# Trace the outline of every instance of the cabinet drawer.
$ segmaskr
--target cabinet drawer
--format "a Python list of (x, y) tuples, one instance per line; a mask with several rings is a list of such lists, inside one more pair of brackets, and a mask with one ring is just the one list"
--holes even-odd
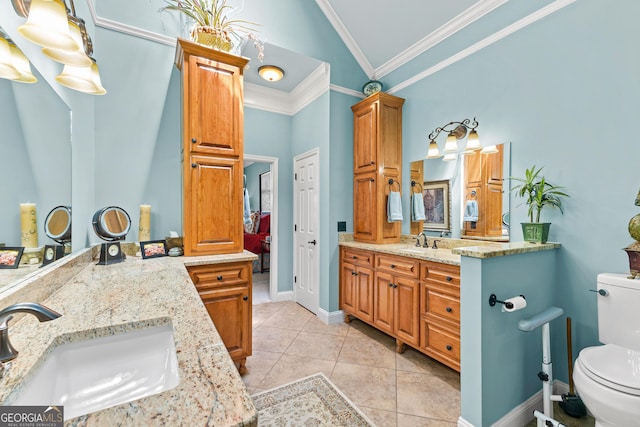
[(397, 275), (403, 275), (416, 278), (419, 277), (419, 262), (410, 258), (397, 257), (384, 255), (379, 255), (375, 258), (376, 262), (376, 270), (384, 270)]
[(429, 262), (423, 262), (421, 265), (421, 279), (426, 280), (444, 285), (452, 285), (459, 288), (460, 284), (460, 270), (459, 266)]
[(445, 320), (454, 322), (459, 325), (460, 319), (460, 300), (458, 296), (453, 295), (442, 292), (439, 290), (422, 285), (421, 294), (421, 314), (429, 316), (435, 316)]
[(237, 286), (247, 284), (249, 280), (249, 269), (247, 263), (231, 263), (227, 264), (223, 264), (196, 266), (187, 267), (190, 276), (192, 281), (198, 290), (214, 287), (231, 286)]
[(373, 252), (364, 251), (353, 249), (347, 248), (343, 248), (343, 254), (342, 256), (343, 262), (346, 262), (363, 266), (373, 267), (373, 262), (374, 256)]
[(430, 355), (451, 367), (458, 370), (460, 369), (460, 340), (459, 335), (445, 327), (443, 327), (434, 322), (430, 322), (423, 317), (422, 322), (421, 347), (426, 354)]

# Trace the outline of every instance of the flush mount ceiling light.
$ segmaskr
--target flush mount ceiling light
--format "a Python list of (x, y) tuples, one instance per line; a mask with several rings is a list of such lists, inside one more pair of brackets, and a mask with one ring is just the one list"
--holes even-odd
[(474, 118), (472, 122), (469, 118), (459, 122), (451, 122), (441, 127), (436, 128), (428, 137), (430, 141), (428, 152), (426, 158), (428, 159), (441, 157), (437, 144), (435, 140), (441, 132), (448, 132), (444, 150), (447, 155), (445, 160), (452, 160), (458, 151), (458, 145), (457, 141), (464, 138), (469, 133), (466, 146), (464, 150), (465, 154), (471, 153), (482, 148), (480, 144), (478, 135), (475, 129), (480, 125)]
[(263, 79), (271, 82), (275, 82), (281, 80), (284, 76), (284, 71), (282, 68), (272, 65), (264, 65), (258, 68), (258, 73)]

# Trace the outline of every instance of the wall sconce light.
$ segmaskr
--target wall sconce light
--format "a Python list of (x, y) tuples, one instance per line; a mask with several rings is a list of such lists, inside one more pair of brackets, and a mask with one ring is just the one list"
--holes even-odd
[(0, 32), (0, 78), (5, 78), (14, 81), (26, 83), (33, 83), (37, 82), (37, 78), (33, 74), (28, 60), (19, 48), (14, 44), (12, 40)]
[(78, 17), (75, 10), (74, 0), (69, 0), (70, 9), (67, 8), (65, 0), (11, 0), (15, 11), (20, 16), (27, 18), (27, 22), (18, 28), (18, 32), (29, 40), (43, 47), (42, 52), (50, 58), (65, 65), (61, 74), (56, 77), (57, 82), (66, 87), (89, 94), (102, 95), (106, 93), (106, 89), (102, 85), (96, 60), (92, 57), (93, 53), (93, 44), (86, 28), (85, 21)]
[(459, 150), (458, 144), (458, 140), (462, 139), (468, 135), (466, 147), (463, 152), (464, 154), (473, 152), (482, 149), (476, 129), (479, 124), (474, 117), (472, 122), (469, 118), (459, 122), (451, 122), (441, 127), (436, 128), (428, 137), (430, 141), (428, 151), (426, 158), (429, 159), (442, 157), (435, 140), (441, 132), (448, 132), (443, 152), (446, 154), (443, 160), (455, 160), (456, 154)]
[(258, 68), (258, 73), (263, 79), (271, 82), (275, 82), (281, 80), (284, 76), (284, 71), (282, 68), (272, 65), (263, 65)]

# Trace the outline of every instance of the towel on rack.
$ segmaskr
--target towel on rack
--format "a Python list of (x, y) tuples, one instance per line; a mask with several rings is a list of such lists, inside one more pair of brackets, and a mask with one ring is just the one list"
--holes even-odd
[(402, 221), (403, 219), (402, 213), (401, 196), (399, 192), (390, 191), (388, 198), (387, 211), (388, 218), (388, 222)]
[(249, 224), (252, 222), (251, 217), (250, 199), (248, 191), (245, 187), (243, 191), (244, 207), (243, 220), (244, 224)]
[(424, 205), (424, 201), (423, 194), (421, 193), (412, 192), (411, 209), (411, 218), (413, 222), (426, 220)]
[(478, 220), (478, 204), (476, 200), (469, 200), (466, 202), (465, 209), (463, 219), (465, 221), (477, 222)]

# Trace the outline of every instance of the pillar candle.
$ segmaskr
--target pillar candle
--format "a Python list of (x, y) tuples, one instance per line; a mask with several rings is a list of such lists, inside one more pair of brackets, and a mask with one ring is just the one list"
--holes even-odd
[(20, 206), (21, 232), (21, 246), (28, 248), (34, 248), (38, 247), (37, 223), (36, 210), (36, 203), (21, 203)]
[(150, 235), (150, 223), (151, 205), (140, 205), (140, 209), (139, 232), (139, 237), (138, 241), (147, 241), (151, 240)]

